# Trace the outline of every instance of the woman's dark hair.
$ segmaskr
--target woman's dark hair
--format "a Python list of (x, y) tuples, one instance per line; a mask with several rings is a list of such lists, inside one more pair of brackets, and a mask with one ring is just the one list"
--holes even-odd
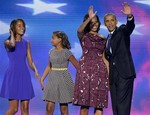
[[(18, 21), (21, 21), (22, 22), (25, 29), (24, 32), (25, 33), (26, 28), (25, 24), (26, 25), (23, 19), (16, 19), (12, 20), (12, 21), (10, 25), (10, 28), (13, 32), (14, 33), (14, 37), (16, 37), (16, 25)], [(10, 39), (10, 36), (7, 38)]]
[[(91, 20), (87, 25), (84, 30), (85, 33), (90, 32), (90, 28)], [(100, 29), (101, 22), (100, 21), (98, 16), (96, 15), (95, 15), (99, 24), (97, 31), (97, 33)], [(89, 14), (87, 14), (84, 16), (83, 23), (85, 21), (89, 18)]]
[(65, 32), (61, 31), (54, 31), (53, 34), (54, 34), (59, 38), (62, 40), (62, 47), (64, 48), (71, 49), (70, 43), (68, 39), (68, 37)]

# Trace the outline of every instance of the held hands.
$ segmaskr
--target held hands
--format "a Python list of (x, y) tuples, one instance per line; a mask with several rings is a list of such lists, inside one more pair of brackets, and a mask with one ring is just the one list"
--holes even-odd
[(125, 2), (121, 5), (123, 5), (123, 10), (121, 10), (124, 14), (130, 17), (132, 16), (132, 14), (130, 5), (126, 2)]
[(38, 72), (36, 70), (35, 75), (36, 79), (37, 78), (40, 83), (42, 91), (43, 89), (44, 91), (44, 82), (40, 77)]
[(44, 80), (43, 82), (42, 78), (40, 78), (39, 74), (36, 70), (35, 75), (36, 79), (37, 78), (40, 83), (42, 91), (43, 89), (44, 91)]
[(89, 17), (91, 20), (94, 16), (95, 18), (95, 16), (97, 12), (96, 10), (94, 14), (93, 10), (93, 6), (90, 6), (88, 11)]
[(40, 83), (42, 90), (44, 90), (44, 81), (40, 76), (37, 70), (38, 69), (36, 69), (34, 74), (36, 78), (37, 78)]
[(44, 90), (44, 82), (41, 78), (40, 85), (41, 83), (41, 89)]

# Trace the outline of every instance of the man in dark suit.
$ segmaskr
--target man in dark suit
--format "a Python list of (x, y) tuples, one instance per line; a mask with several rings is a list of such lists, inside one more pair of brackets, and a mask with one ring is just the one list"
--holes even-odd
[(123, 8), (122, 12), (126, 15), (127, 15), (127, 21), (126, 25), (121, 25), (120, 27), (116, 27), (118, 22), (115, 15), (113, 14), (106, 14), (104, 18), (104, 22), (110, 34), (106, 44), (106, 48), (105, 55), (109, 62), (109, 67), (110, 67), (109, 71), (110, 79), (110, 88), (112, 104), (113, 112), (114, 115), (130, 115), (131, 103), (132, 99), (133, 87), (134, 79), (136, 75), (132, 58), (130, 50), (130, 36), (133, 31), (135, 27), (134, 21), (134, 17), (132, 14), (131, 9), (128, 3), (123, 3)]

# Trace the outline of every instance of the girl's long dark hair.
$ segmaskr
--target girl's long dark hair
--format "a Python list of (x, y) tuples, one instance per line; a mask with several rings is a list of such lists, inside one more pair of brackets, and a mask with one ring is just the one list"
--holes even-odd
[[(16, 19), (12, 20), (12, 22), (10, 24), (10, 28), (13, 32), (14, 33), (14, 37), (16, 37), (16, 25), (18, 21), (21, 21), (22, 22), (25, 29), (24, 32), (25, 33), (26, 28), (25, 24), (26, 25), (23, 19)], [(7, 38), (10, 39), (12, 37), (10, 36)]]
[(68, 39), (68, 37), (65, 32), (61, 31), (54, 31), (53, 34), (54, 34), (59, 38), (62, 40), (62, 47), (64, 48), (71, 49), (70, 43)]
[[(86, 33), (90, 32), (90, 26), (91, 22), (89, 22), (85, 28), (84, 31)], [(97, 31), (97, 33), (100, 29), (101, 22), (100, 21), (98, 16), (96, 15), (95, 15), (99, 24)], [(89, 18), (89, 14), (87, 14), (84, 16), (83, 23), (85, 21)]]
[[(16, 25), (18, 21), (21, 21), (22, 22), (25, 29), (24, 32), (25, 34), (26, 26), (25, 28), (25, 23), (23, 19), (16, 19), (12, 20), (12, 22), (10, 24), (10, 28), (14, 34), (14, 37), (16, 37)], [(4, 47), (8, 50), (9, 48), (9, 51), (13, 51), (11, 52), (15, 51), (15, 47), (13, 47), (7, 46), (6, 48), (6, 46)], [(11, 35), (6, 39), (9, 40), (11, 39)], [(5, 46), (5, 43), (4, 44)]]

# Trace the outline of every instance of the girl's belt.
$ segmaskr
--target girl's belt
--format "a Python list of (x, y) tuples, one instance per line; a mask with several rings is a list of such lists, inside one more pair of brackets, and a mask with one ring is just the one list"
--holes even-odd
[(51, 70), (59, 70), (57, 71), (67, 70), (67, 68), (51, 68)]

